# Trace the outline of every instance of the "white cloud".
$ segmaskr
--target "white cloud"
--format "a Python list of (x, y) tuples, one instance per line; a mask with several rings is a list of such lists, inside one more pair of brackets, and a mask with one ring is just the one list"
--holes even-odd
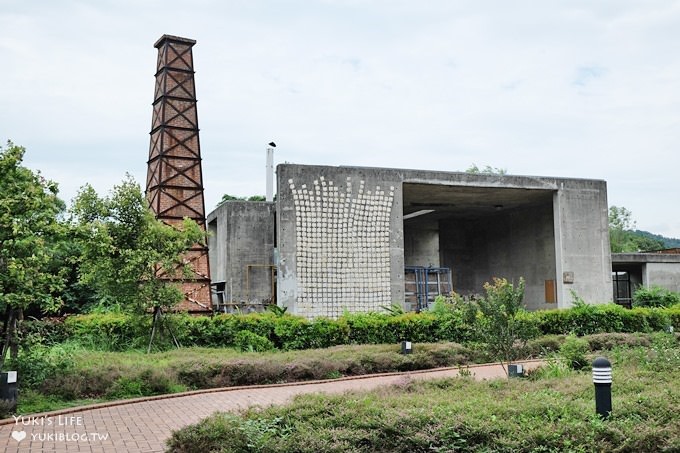
[(510, 173), (598, 178), (608, 180), (609, 202), (631, 208), (640, 228), (680, 238), (678, 216), (670, 206), (677, 204), (678, 143), (680, 139), (680, 61), (675, 57), (680, 39), (680, 2), (657, 1), (460, 2), (310, 1), (254, 2), (103, 1), (27, 2), (4, 0), (0, 21), (0, 57), (4, 63), (0, 78), (0, 139), (10, 138), (28, 148), (27, 161), (60, 182), (66, 198), (85, 181), (113, 185), (129, 170), (142, 183), (145, 177), (156, 52), (152, 43), (165, 32), (198, 40), (194, 52), (207, 208), (213, 207), (223, 193), (247, 195), (264, 192), (264, 145), (274, 139), (277, 143), (276, 160), (311, 164), (383, 166), (463, 170), (473, 163), (507, 168)]

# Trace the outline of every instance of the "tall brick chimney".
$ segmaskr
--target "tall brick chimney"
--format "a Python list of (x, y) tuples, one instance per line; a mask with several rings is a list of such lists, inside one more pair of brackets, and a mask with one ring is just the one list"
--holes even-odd
[[(194, 76), (192, 48), (197, 41), (164, 34), (154, 45), (158, 50), (158, 54), (148, 166), (146, 186), (146, 195), (152, 210), (158, 219), (171, 226), (179, 225), (185, 217), (193, 219), (205, 230), (205, 211)], [(197, 244), (185, 255), (194, 268), (191, 277), (183, 280), (182, 287), (185, 297), (176, 309), (192, 312), (209, 312), (211, 307), (210, 279), (207, 244)], [(174, 280), (173, 276), (165, 276), (168, 280)]]

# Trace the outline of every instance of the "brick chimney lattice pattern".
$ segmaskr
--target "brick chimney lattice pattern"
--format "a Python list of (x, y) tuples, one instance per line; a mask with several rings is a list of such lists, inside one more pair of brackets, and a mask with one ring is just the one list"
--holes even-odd
[[(151, 208), (158, 219), (171, 226), (177, 226), (186, 217), (193, 219), (205, 230), (205, 212), (195, 86), (192, 48), (196, 41), (174, 36), (164, 35), (154, 44), (158, 51), (157, 70), (156, 75), (146, 188), (146, 195)], [(192, 275), (182, 280), (182, 288), (185, 298), (176, 308), (183, 311), (196, 312), (210, 312), (211, 302), (208, 251), (206, 244), (195, 244), (185, 257), (193, 267)], [(163, 275), (170, 280), (175, 280), (175, 276)]]

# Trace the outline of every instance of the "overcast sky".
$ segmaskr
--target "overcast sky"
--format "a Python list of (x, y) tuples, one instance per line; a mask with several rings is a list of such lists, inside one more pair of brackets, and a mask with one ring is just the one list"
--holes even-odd
[(679, 184), (680, 159), (680, 1), (579, 0), (551, 1), (420, 1), (94, 0), (0, 0), (0, 138), (27, 147), (26, 164), (59, 183), (62, 197), (69, 202), (82, 184), (90, 183), (103, 195), (129, 171), (143, 186), (146, 174), (157, 50), (152, 45), (164, 33), (198, 40), (194, 52), (206, 210), (211, 211), (223, 194), (249, 195), (265, 193), (265, 145), (276, 141), (275, 163), (371, 166), (463, 171), (472, 165), (502, 167), (512, 174), (606, 179), (609, 204), (630, 208), (639, 229), (680, 238)]

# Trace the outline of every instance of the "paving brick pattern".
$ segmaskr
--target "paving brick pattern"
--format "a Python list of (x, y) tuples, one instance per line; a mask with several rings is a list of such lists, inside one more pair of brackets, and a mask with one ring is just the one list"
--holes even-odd
[[(68, 410), (23, 417), (17, 424), (14, 419), (0, 422), (0, 450), (7, 452), (162, 452), (172, 431), (196, 422), (217, 411), (235, 411), (252, 406), (266, 406), (284, 404), (297, 395), (312, 393), (339, 393), (368, 390), (381, 386), (402, 383), (408, 379), (432, 379), (458, 376), (458, 368), (447, 368), (428, 371), (405, 373), (394, 373), (365, 377), (280, 385), (246, 387), (157, 398)], [(505, 376), (499, 365), (470, 366), (470, 370), (476, 379), (490, 379)], [(525, 367), (530, 369), (539, 365), (540, 361), (526, 361)]]

